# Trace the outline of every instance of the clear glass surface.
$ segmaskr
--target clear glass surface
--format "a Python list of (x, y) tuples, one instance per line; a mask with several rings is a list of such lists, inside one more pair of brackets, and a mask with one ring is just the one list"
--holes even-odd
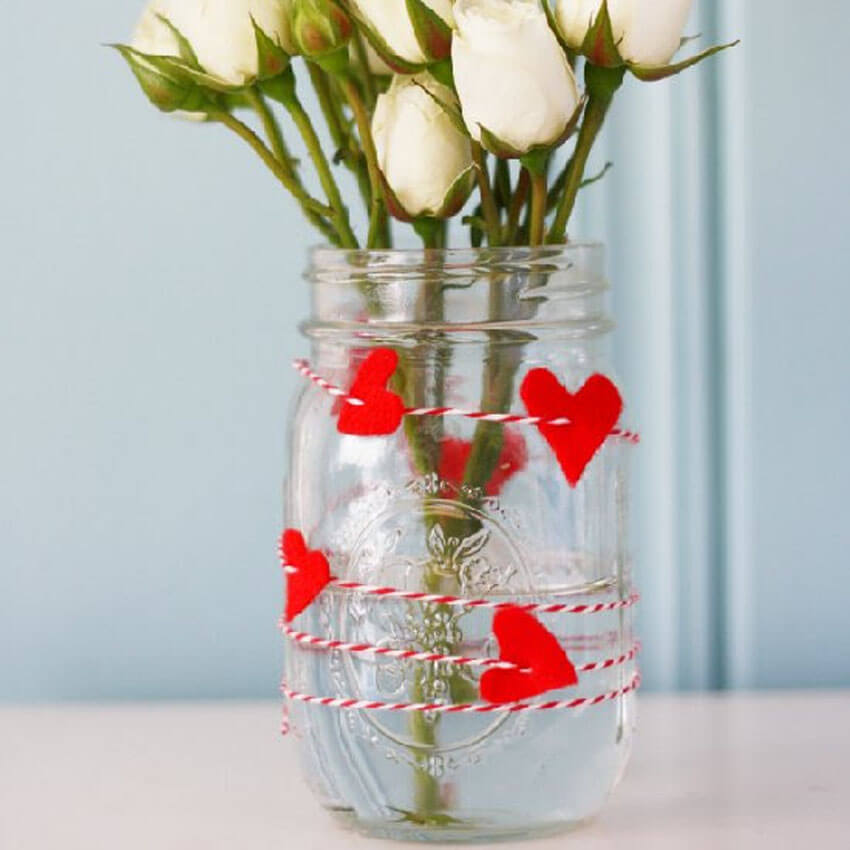
[[(368, 584), (505, 601), (594, 603), (624, 600), (633, 592), (627, 542), (629, 444), (614, 438), (605, 442), (575, 489), (568, 485), (547, 442), (534, 426), (483, 423), (459, 417), (410, 417), (389, 437), (346, 436), (336, 430), (339, 400), (306, 380), (293, 411), (285, 520), (328, 554), (334, 576)], [(302, 329), (311, 342), (313, 369), (339, 387), (348, 387), (365, 356), (377, 346), (397, 350), (401, 363), (391, 385), (409, 407), (446, 406), (492, 412), (525, 412), (518, 388), (530, 368), (547, 367), (573, 392), (597, 371), (612, 378), (603, 249), (595, 244), (562, 248), (416, 252), (314, 252), (311, 268), (312, 315)], [(305, 775), (326, 808), (365, 832), (385, 837), (440, 841), (484, 841), (554, 832), (583, 821), (598, 812), (626, 766), (634, 724), (634, 694), (582, 709), (506, 715), (353, 711), (293, 703), (289, 717)], [(330, 588), (298, 619), (298, 628), (329, 639), (448, 654), (498, 656), (490, 611), (390, 600)], [(478, 703), (478, 669), (314, 650), (286, 641), (285, 678), (291, 688), (311, 695), (399, 702)], [(604, 613), (537, 617), (556, 635), (576, 667), (622, 655), (634, 646), (631, 608)], [(577, 686), (536, 698), (542, 700), (592, 697), (624, 688), (635, 674), (634, 661), (581, 675)]]

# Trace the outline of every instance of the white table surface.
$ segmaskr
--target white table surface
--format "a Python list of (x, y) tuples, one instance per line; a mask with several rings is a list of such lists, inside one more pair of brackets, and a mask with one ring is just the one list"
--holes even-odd
[[(5, 850), (220, 850), (329, 850), (425, 846), (389, 844), (343, 831), (332, 823), (300, 783), (288, 742), (277, 735), (281, 709), (274, 703), (203, 703), (0, 709), (0, 849)], [(850, 848), (850, 692), (826, 694), (779, 694), (721, 697), (642, 697), (636, 750), (628, 775), (603, 814), (593, 823), (568, 835), (527, 843), (498, 845), (503, 848), (555, 848), (653, 850), (729, 850)]]

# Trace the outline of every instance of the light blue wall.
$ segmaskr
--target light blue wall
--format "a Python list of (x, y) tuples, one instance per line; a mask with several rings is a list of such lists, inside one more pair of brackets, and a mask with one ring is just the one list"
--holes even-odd
[[(850, 568), (850, 453), (845, 435), (850, 416), (850, 213), (850, 164), (846, 141), (850, 136), (850, 105), (845, 76), (836, 72), (850, 18), (850, 8), (839, 0), (820, 0), (807, 7), (807, 18), (816, 23), (816, 34), (800, 43), (801, 27), (797, 3), (749, 2), (750, 29), (763, 22), (751, 65), (759, 70), (750, 83), (750, 145), (747, 159), (751, 197), (748, 221), (752, 290), (751, 334), (752, 352), (753, 607), (752, 638), (756, 642), (751, 679), (759, 685), (850, 683), (850, 620), (845, 589)], [(771, 587), (784, 604), (770, 605)], [(789, 114), (789, 96), (800, 108)]]
[(296, 384), (286, 363), (300, 349), (293, 324), (306, 310), (305, 289), (298, 278), (308, 232), (257, 161), (224, 133), (159, 117), (144, 101), (119, 57), (99, 45), (127, 35), (139, 10), (132, 0), (56, 4), (37, 21), (31, 4), (15, 0), (2, 25), (12, 33), (38, 32), (38, 40), (11, 38), (1, 57), (4, 85), (0, 246), (3, 305), (0, 314), (0, 538), (0, 695), (17, 699), (275, 695), (279, 648), (275, 627), (280, 605), (280, 578), (273, 551), (279, 528), (286, 404)]
[(645, 590), (642, 628), (648, 644), (645, 659), (648, 681), (655, 687), (754, 687), (850, 685), (850, 618), (843, 616), (850, 527), (844, 518), (850, 498), (850, 455), (840, 435), (850, 413), (850, 339), (844, 328), (850, 303), (846, 201), (850, 179), (845, 140), (850, 124), (846, 87), (831, 57), (840, 55), (850, 7), (836, 0), (821, 0), (805, 8), (787, 0), (719, 0), (700, 4), (691, 28), (716, 40), (740, 36), (744, 44), (715, 64), (667, 86), (632, 87), (610, 123), (603, 157), (617, 161), (617, 169), (602, 190), (586, 199), (582, 229), (587, 234), (603, 233), (613, 249), (611, 266), (620, 321), (620, 357), (645, 435), (637, 480), (638, 560)]
[[(301, 349), (293, 324), (307, 309), (299, 273), (310, 234), (252, 156), (216, 128), (187, 126), (153, 114), (116, 58), (97, 45), (128, 33), (138, 9), (130, 0), (61, 4), (37, 22), (30, 4), (15, 0), (3, 10), (7, 31), (39, 35), (7, 41), (0, 62), (4, 83), (0, 177), (0, 699), (274, 695), (280, 582), (272, 547), (278, 531), (286, 404), (295, 384), (286, 362)], [(670, 86), (632, 87), (613, 117), (604, 152), (618, 164), (607, 184), (587, 194), (579, 231), (608, 240), (620, 328), (619, 361), (644, 434), (636, 504), (647, 678), (654, 688), (850, 684), (850, 618), (843, 616), (850, 464), (841, 434), (850, 417), (846, 198), (850, 192), (845, 140), (850, 129), (842, 78), (816, 72), (818, 59), (841, 55), (850, 9), (838, 0), (814, 0), (803, 13), (791, 0), (703, 3), (694, 29), (746, 38), (734, 57)]]

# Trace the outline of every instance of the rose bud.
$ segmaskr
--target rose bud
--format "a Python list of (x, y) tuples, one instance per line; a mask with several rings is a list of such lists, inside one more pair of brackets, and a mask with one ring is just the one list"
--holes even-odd
[(289, 25), (291, 0), (152, 0), (144, 10), (131, 45), (141, 53), (164, 56), (182, 56), (177, 33), (188, 42), (200, 65), (205, 71), (227, 84), (239, 86), (252, 82), (259, 74), (259, 55), (255, 25), (284, 52), (291, 55), (295, 52)]
[[(606, 0), (614, 48), (621, 62), (650, 67), (665, 65), (679, 49), (683, 33), (694, 0)], [(564, 39), (571, 48), (588, 53), (584, 48), (586, 38), (603, 9), (604, 0), (557, 0), (556, 17)]]
[(424, 72), (415, 76), (395, 76), (387, 92), (379, 96), (373, 118), (372, 129), (379, 165), (390, 196), (389, 204), (394, 215), (407, 221), (422, 216), (442, 218), (454, 215), (463, 205), (471, 192), (473, 178), (472, 159), (469, 138), (459, 129), (457, 116), (453, 117), (449, 110), (457, 107), (453, 93)]
[(353, 31), (353, 26), (349, 17), (334, 0), (294, 0), (293, 27), (293, 34), (301, 52), (307, 57), (329, 66), (328, 70), (342, 70), (347, 63), (347, 47)]
[[(122, 51), (143, 89), (151, 101), (161, 110), (189, 120), (204, 121), (207, 113), (186, 110), (187, 90), (180, 82), (169, 77), (153, 66), (140, 55), (135, 55)], [(172, 28), (158, 16), (164, 13), (159, 10), (165, 6), (165, 2), (152, 2), (144, 10), (137, 24), (131, 43), (131, 49), (147, 56), (180, 58), (182, 53), (179, 38)]]
[(430, 62), (448, 57), (451, 43), (451, 28), (454, 22), (452, 11), (452, 0), (362, 0), (350, 0), (371, 40), (383, 59), (401, 72), (413, 70), (410, 66), (421, 66)]
[(457, 0), (454, 7), (456, 29), (452, 47), (454, 78), (466, 124), (472, 137), (498, 156), (522, 156), (534, 148), (551, 146), (561, 142), (575, 119), (580, 100), (575, 76), (538, 0)]

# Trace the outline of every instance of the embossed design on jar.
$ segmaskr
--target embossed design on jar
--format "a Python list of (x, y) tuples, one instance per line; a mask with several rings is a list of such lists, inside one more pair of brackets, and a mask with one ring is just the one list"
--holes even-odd
[[(363, 495), (366, 503), (382, 502), (385, 508), (363, 525), (339, 570), (348, 579), (418, 590), (476, 596), (526, 594), (533, 580), (516, 532), (496, 499), (457, 488), (433, 475), (412, 481), (399, 494)], [(497, 651), (490, 635), (490, 614), (415, 602), (374, 599), (332, 590), (334, 614), (328, 624), (337, 638), (400, 649), (443, 653)], [(495, 716), (465, 718), (462, 723), (440, 724), (438, 716), (424, 712), (413, 721), (420, 726), (413, 730), (410, 718), (363, 713), (352, 720), (351, 729), (382, 749), (387, 758), (409, 763), (435, 777), (480, 759), (483, 751), (523, 732), (527, 721), (521, 717)], [(334, 688), (339, 695), (361, 699), (472, 702), (478, 697), (478, 673), (444, 663), (415, 663), (392, 659), (364, 659), (349, 655), (329, 659)], [(363, 511), (354, 507), (353, 515), (363, 517)], [(350, 526), (345, 536), (352, 539)]]

